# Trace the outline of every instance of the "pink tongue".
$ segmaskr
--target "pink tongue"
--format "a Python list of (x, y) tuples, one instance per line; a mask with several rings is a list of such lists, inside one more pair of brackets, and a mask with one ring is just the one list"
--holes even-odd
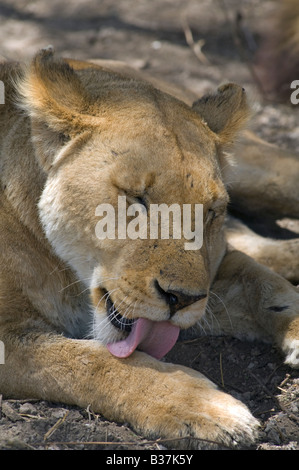
[(127, 357), (133, 353), (135, 349), (139, 346), (139, 349), (158, 359), (160, 359), (173, 347), (177, 340), (180, 331), (179, 327), (173, 325), (166, 321), (156, 322), (143, 318), (139, 318), (134, 324), (130, 333), (127, 338), (121, 341), (107, 344), (108, 350), (115, 356), (121, 358)]

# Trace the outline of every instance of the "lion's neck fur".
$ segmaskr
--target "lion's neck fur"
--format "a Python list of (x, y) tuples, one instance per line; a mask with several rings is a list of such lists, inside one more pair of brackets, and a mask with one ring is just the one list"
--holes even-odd
[[(60, 330), (71, 336), (83, 336), (87, 333), (86, 328), (88, 324), (86, 320), (90, 312), (89, 301), (81, 285), (72, 272), (55, 254), (44, 234), (40, 221), (37, 207), (46, 179), (46, 175), (36, 159), (34, 148), (31, 139), (31, 125), (30, 118), (20, 111), (14, 101), (14, 89), (11, 83), (20, 70), (12, 68), (9, 64), (0, 66), (0, 78), (5, 84), (6, 99), (4, 105), (0, 105), (0, 125), (2, 131), (0, 137), (0, 200), (1, 212), (0, 229), (3, 235), (3, 242), (0, 248), (0, 261), (3, 275), (0, 284), (0, 294), (6, 296), (11, 299), (2, 315), (10, 316), (10, 311), (17, 308), (20, 313), (28, 308), (38, 310), (43, 318), (47, 318)], [(14, 284), (22, 293), (22, 301), (15, 297), (11, 297), (10, 292)], [(4, 240), (9, 240), (7, 246)], [(29, 301), (31, 306), (25, 305)]]
[(24, 114), (17, 106), (15, 102), (16, 95), (13, 83), (20, 73), (20, 65), (3, 64), (0, 69), (0, 79), (5, 83), (5, 104), (0, 106), (0, 123), (2, 131), (0, 138), (0, 165), (1, 169), (0, 178), (2, 195), (10, 205), (11, 209), (22, 222), (40, 241), (44, 239), (42, 229), (38, 219), (37, 204), (45, 182), (45, 174), (36, 161), (34, 150), (30, 137), (31, 132), (30, 127), (30, 118)]

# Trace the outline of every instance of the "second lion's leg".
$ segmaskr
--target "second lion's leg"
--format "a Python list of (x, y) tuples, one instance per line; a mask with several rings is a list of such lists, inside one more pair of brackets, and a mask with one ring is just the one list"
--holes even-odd
[(233, 248), (242, 252), (248, 255), (258, 262), (268, 267), (285, 278), (294, 283), (299, 282), (299, 263), (298, 259), (299, 245), (299, 237), (287, 240), (278, 240), (258, 235), (237, 219), (230, 217), (227, 222), (226, 227), (226, 237), (228, 242)]
[(213, 329), (216, 334), (226, 334), (241, 338), (268, 340), (279, 346), (286, 356), (286, 363), (293, 367), (299, 367), (299, 290), (286, 280), (266, 267), (261, 265), (246, 255), (238, 251), (231, 251), (226, 254), (220, 267), (215, 282), (211, 289), (210, 301), (207, 311), (207, 316), (211, 315), (211, 323), (213, 319)]
[(294, 152), (281, 149), (275, 145), (267, 143), (250, 132), (246, 131), (240, 141), (236, 146), (235, 152), (236, 166), (231, 170), (232, 174), (228, 175), (227, 177), (232, 207), (236, 208), (243, 213), (266, 214), (276, 217), (291, 217), (295, 218), (299, 216), (299, 188), (298, 184), (299, 164), (299, 155)]

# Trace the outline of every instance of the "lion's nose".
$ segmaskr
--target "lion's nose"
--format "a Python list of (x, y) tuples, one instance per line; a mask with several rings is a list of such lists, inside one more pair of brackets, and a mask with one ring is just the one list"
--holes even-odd
[(182, 290), (175, 289), (164, 290), (156, 279), (155, 283), (155, 287), (160, 295), (166, 302), (170, 308), (170, 315), (172, 316), (179, 310), (183, 308), (207, 297), (207, 293), (208, 292), (204, 291), (195, 295), (187, 293)]

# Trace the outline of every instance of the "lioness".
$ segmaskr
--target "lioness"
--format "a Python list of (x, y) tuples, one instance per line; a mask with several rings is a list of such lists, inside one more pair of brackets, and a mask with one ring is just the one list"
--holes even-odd
[[(195, 325), (205, 313), (211, 290), (223, 301), (214, 306), (219, 333), (272, 340), (285, 352), (287, 363), (297, 368), (299, 362), (299, 293), (286, 279), (226, 244), (224, 223), (229, 199), (224, 179), (229, 167), (228, 151), (250, 114), (244, 89), (231, 83), (220, 87), (216, 93), (199, 99), (191, 106), (147, 82), (99, 65), (56, 59), (51, 49), (39, 52), (28, 67), (12, 63), (2, 63), (0, 79), (5, 83), (5, 105), (1, 105), (1, 217), (0, 338), (5, 346), (5, 364), (0, 365), (0, 391), (4, 396), (22, 398), (33, 397), (91, 408), (108, 419), (127, 423), (147, 437), (179, 438), (190, 435), (192, 447), (200, 446), (199, 438), (227, 445), (253, 443), (259, 424), (243, 404), (220, 390), (204, 376), (193, 370), (158, 360), (175, 344), (180, 330)], [(151, 204), (203, 204), (203, 245), (198, 250), (185, 250), (185, 238), (99, 238), (96, 234), (98, 204), (109, 204), (117, 210), (118, 196), (125, 196), (128, 205), (138, 203), (149, 215)]]

